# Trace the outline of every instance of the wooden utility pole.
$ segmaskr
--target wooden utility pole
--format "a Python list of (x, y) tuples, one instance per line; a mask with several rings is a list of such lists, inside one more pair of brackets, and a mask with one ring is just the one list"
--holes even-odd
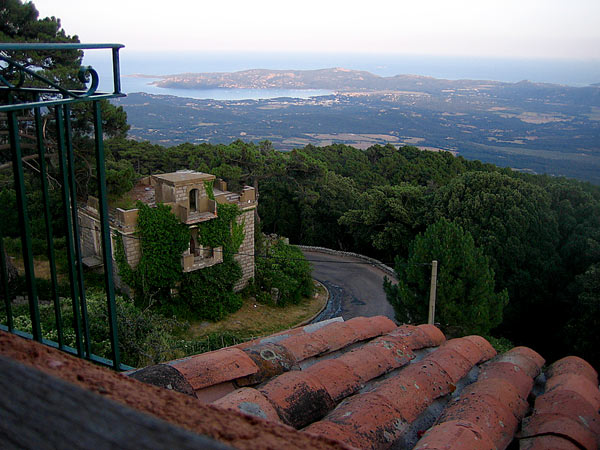
[(432, 264), (431, 281), (430, 288), (429, 311), (428, 324), (434, 324), (435, 314), (436, 289), (437, 285), (437, 271), (438, 261), (433, 259)]

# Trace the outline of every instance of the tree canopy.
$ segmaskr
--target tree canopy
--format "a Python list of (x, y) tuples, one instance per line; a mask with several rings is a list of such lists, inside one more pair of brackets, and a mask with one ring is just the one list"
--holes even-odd
[(411, 244), (408, 259), (397, 258), (395, 270), (399, 283), (395, 285), (386, 279), (384, 286), (388, 299), (396, 311), (396, 317), (400, 322), (417, 323), (426, 323), (428, 318), (431, 261), (438, 261), (438, 271), (436, 310), (436, 322), (440, 323), (443, 330), (450, 335), (479, 334), (486, 335), (502, 322), (503, 309), (509, 301), (507, 291), (495, 292), (494, 272), (489, 268), (489, 261), (480, 248), (476, 247), (472, 236), (458, 225), (443, 218), (428, 227), (423, 234), (418, 234)]

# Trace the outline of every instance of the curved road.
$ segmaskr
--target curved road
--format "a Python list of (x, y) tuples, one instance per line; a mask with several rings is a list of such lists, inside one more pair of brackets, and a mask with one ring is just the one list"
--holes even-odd
[(313, 277), (325, 285), (330, 291), (331, 299), (328, 307), (314, 322), (342, 315), (344, 320), (359, 316), (369, 316), (384, 315), (394, 320), (394, 311), (392, 307), (387, 301), (383, 288), (384, 272), (360, 259), (352, 257), (326, 254), (318, 252), (302, 250), (304, 254), (313, 266)]

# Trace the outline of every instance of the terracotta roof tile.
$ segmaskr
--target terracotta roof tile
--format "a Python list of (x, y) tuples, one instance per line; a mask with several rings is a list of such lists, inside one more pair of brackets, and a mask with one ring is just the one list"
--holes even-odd
[(448, 394), (454, 392), (456, 387), (447, 371), (442, 366), (436, 362), (435, 357), (423, 360), (410, 365), (401, 372), (400, 376), (405, 379), (410, 379), (420, 389), (428, 395), (431, 400)]
[(259, 368), (242, 350), (235, 348), (225, 348), (217, 351), (201, 354), (169, 362), (168, 364), (179, 371), (196, 391), (200, 389), (226, 381), (231, 380), (258, 372)]
[[(441, 348), (450, 348), (458, 353), (469, 361), (473, 365), (474, 365), (487, 360), (496, 355), (495, 349), (483, 338), (477, 343), (470, 339), (464, 338), (459, 339), (453, 339), (442, 344), (441, 343)], [(489, 346), (489, 350), (485, 345)]]
[(410, 361), (412, 355), (397, 349), (395, 346), (386, 347), (382, 341), (379, 345), (372, 345), (368, 344), (341, 355), (338, 359), (348, 366), (352, 368), (353, 372), (360, 378), (363, 383), (404, 365)]
[(519, 422), (512, 411), (498, 399), (488, 395), (483, 395), (476, 391), (472, 391), (469, 395), (462, 395), (447, 408), (438, 419), (438, 423), (441, 423), (452, 420), (458, 420), (468, 422), (476, 425), (480, 427), (488, 438), (494, 443), (497, 448), (506, 448), (513, 439), (514, 434), (517, 429)]
[(439, 334), (436, 341), (433, 338), (433, 334), (430, 329), (428, 333), (421, 327), (410, 325), (402, 325), (388, 334), (392, 337), (399, 337), (404, 338), (407, 344), (412, 350), (416, 350), (439, 345)]
[(426, 432), (423, 437), (418, 443), (414, 450), (496, 450), (496, 446), (478, 426), (472, 423), (458, 420), (446, 422), (436, 425)]
[(310, 334), (324, 341), (328, 344), (328, 350), (333, 351), (338, 350), (358, 341), (361, 340), (361, 336), (356, 331), (354, 327), (349, 326), (347, 322), (337, 322), (320, 329)]
[(431, 346), (439, 346), (447, 339), (440, 329), (433, 325), (429, 324), (422, 324), (417, 327), (424, 332), (431, 340)]
[(539, 370), (541, 370), (545, 363), (545, 359), (540, 355), (536, 352), (530, 348), (522, 346), (518, 346), (513, 348), (504, 354), (507, 355), (514, 355), (516, 354), (524, 356), (535, 363)]
[(558, 436), (548, 435), (544, 435), (538, 437), (520, 440), (520, 450), (581, 450), (581, 448), (567, 439)]
[(449, 376), (453, 384), (455, 384), (462, 378), (467, 375), (471, 368), (473, 367), (474, 363), (472, 363), (466, 358), (449, 346), (443, 346), (426, 357), (423, 361), (427, 361), (431, 360), (443, 368), (443, 369)]
[(293, 356), (289, 353), (287, 349), (280, 345), (273, 343), (260, 343), (243, 349), (243, 352), (248, 355), (257, 366), (259, 370), (254, 373), (242, 378), (238, 378), (236, 382), (238, 386), (248, 386), (258, 384), (282, 373), (291, 370), (295, 365), (295, 361)]
[(384, 381), (377, 389), (378, 394), (388, 399), (401, 418), (408, 422), (413, 422), (431, 403), (434, 399), (433, 386), (427, 383), (428, 380), (421, 381), (417, 381), (409, 374), (399, 375)]
[(327, 416), (326, 420), (315, 423), (306, 428), (307, 432), (321, 435), (340, 440), (345, 443), (361, 449), (388, 447), (401, 436), (409, 425), (400, 419), (397, 412), (385, 397), (374, 392), (369, 393), (352, 397), (348, 402), (344, 402)]
[(375, 316), (373, 317), (356, 317), (344, 322), (346, 325), (354, 329), (358, 336), (359, 340), (363, 340), (375, 337), (393, 331), (397, 326), (393, 321), (384, 316)]
[(280, 418), (275, 409), (267, 399), (258, 391), (252, 388), (241, 388), (213, 402), (214, 405), (223, 408), (239, 411), (243, 413), (264, 419), (274, 422), (281, 422)]
[(532, 360), (526, 356), (519, 354), (512, 354), (509, 352), (507, 352), (497, 356), (493, 361), (500, 362), (507, 362), (517, 367), (524, 372), (527, 376), (531, 378), (535, 378), (540, 372), (538, 365)]
[(299, 371), (291, 371), (278, 376), (259, 389), (262, 394), (271, 402), (284, 422), (296, 428), (303, 427), (321, 418), (334, 407), (334, 403), (327, 391), (317, 378), (305, 372)]
[(324, 353), (329, 350), (329, 345), (325, 340), (311, 333), (303, 333), (290, 337), (279, 342), (279, 344), (287, 350), (292, 356), (297, 363), (308, 358), (314, 356)]
[(478, 380), (493, 379), (502, 379), (510, 382), (516, 389), (519, 394), (522, 398), (527, 398), (534, 384), (532, 377), (530, 377), (516, 365), (510, 362), (500, 362), (492, 360), (481, 368)]
[(310, 374), (319, 380), (333, 400), (337, 402), (346, 397), (358, 391), (362, 386), (362, 378), (355, 373), (354, 369), (340, 358), (321, 361), (307, 368), (305, 372)]
[(374, 317), (360, 317), (351, 319), (345, 322), (332, 323), (327, 325), (312, 332), (299, 333), (279, 341), (278, 344), (287, 349), (297, 362), (328, 352), (334, 351), (345, 347), (356, 342), (376, 337), (394, 330), (396, 326), (391, 320), (383, 316), (376, 316)]
[(593, 384), (598, 385), (598, 375), (595, 369), (591, 365), (581, 358), (574, 356), (568, 356), (553, 363), (547, 372), (547, 376), (551, 377), (567, 373), (571, 373), (584, 376), (590, 380)]
[(486, 361), (496, 356), (497, 352), (488, 341), (484, 338), (480, 336), (476, 335), (472, 335), (468, 336), (465, 336), (463, 339), (467, 340), (473, 343), (479, 347), (483, 354), (483, 358), (482, 361)]
[(600, 392), (596, 383), (597, 377), (596, 371), (584, 361), (574, 357), (568, 357), (554, 363), (548, 371), (544, 394), (536, 398), (533, 414), (524, 420), (519, 434), (523, 448), (533, 449), (550, 448), (571, 448), (570, 444), (576, 444), (577, 448), (594, 449), (600, 447)]
[(508, 407), (519, 421), (524, 417), (529, 407), (528, 402), (519, 393), (515, 386), (511, 383), (503, 379), (484, 379), (479, 380), (475, 383), (468, 386), (464, 389), (460, 396), (462, 398), (470, 396), (490, 396), (494, 398), (502, 404)]
[(585, 426), (589, 427), (591, 431), (600, 437), (600, 413), (592, 406), (588, 400), (575, 392), (568, 390), (559, 390), (557, 389), (537, 397), (535, 403), (535, 414), (540, 413), (546, 413), (561, 414), (575, 418), (581, 422)]
[(550, 378), (546, 381), (546, 392), (551, 392), (554, 390), (564, 390), (576, 392), (588, 401), (596, 411), (600, 409), (600, 392), (597, 385), (593, 384), (587, 377), (575, 374), (564, 373)]
[[(528, 409), (526, 399), (533, 384), (532, 375), (536, 373), (539, 360), (535, 353), (523, 348), (515, 352), (508, 352), (495, 358), (490, 362), (484, 365), (476, 382), (466, 387), (446, 408), (439, 417), (436, 425), (426, 434), (427, 438), (419, 441), (416, 448), (430, 448), (423, 445), (430, 443), (435, 444), (435, 448), (455, 448), (454, 441), (457, 435), (465, 437), (455, 429), (456, 424), (471, 424), (479, 433), (478, 437), (487, 443), (482, 445), (479, 439), (476, 444), (504, 450), (513, 440), (515, 432), (522, 418)], [(450, 341), (428, 357), (434, 357), (438, 353), (441, 364), (452, 362), (443, 352), (453, 351), (452, 347), (461, 348), (463, 343), (460, 339), (454, 344)], [(439, 426), (451, 421), (454, 425), (445, 429)], [(459, 448), (468, 448), (468, 444), (459, 441)], [(470, 433), (465, 435), (474, 440)], [(476, 358), (472, 355), (472, 361)]]
[(575, 419), (566, 416), (562, 414), (536, 414), (532, 416), (524, 419), (520, 437), (524, 438), (550, 434), (552, 435), (564, 437), (578, 444), (582, 447), (588, 450), (593, 450), (598, 448), (597, 436), (590, 430)]

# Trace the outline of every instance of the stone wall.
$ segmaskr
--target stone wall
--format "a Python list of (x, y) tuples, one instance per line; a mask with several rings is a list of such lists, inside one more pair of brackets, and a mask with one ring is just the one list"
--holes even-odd
[(100, 228), (99, 220), (95, 219), (92, 217), (79, 211), (78, 215), (81, 240), (81, 249), (83, 258), (95, 255), (101, 255), (101, 249), (97, 248), (98, 238), (95, 231), (96, 227)]
[(236, 284), (234, 288), (236, 292), (244, 288), (250, 279), (254, 278), (255, 271), (254, 262), (254, 218), (255, 212), (253, 208), (244, 212), (237, 218), (237, 223), (241, 223), (244, 222), (244, 240), (235, 258), (241, 266), (243, 274), (241, 279)]

